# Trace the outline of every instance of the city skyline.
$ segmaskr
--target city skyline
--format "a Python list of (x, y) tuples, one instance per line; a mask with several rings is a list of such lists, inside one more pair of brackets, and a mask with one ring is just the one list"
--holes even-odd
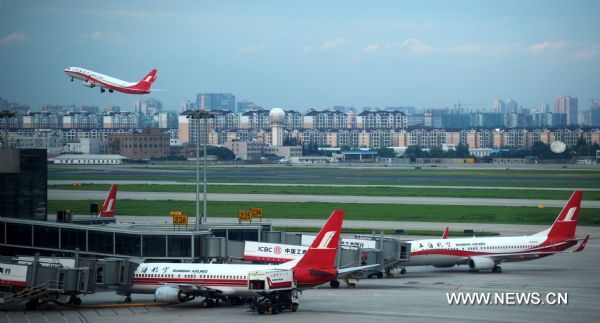
[[(0, 5), (0, 52), (4, 58), (0, 63), (0, 97), (37, 108), (45, 104), (118, 106), (131, 111), (135, 100), (153, 98), (162, 101), (166, 110), (178, 110), (184, 100), (195, 101), (197, 93), (234, 93), (238, 102), (248, 100), (265, 108), (279, 107), (303, 111), (343, 105), (361, 109), (365, 107), (411, 106), (419, 109), (451, 107), (460, 102), (467, 109), (492, 108), (493, 99), (513, 99), (526, 108), (536, 108), (544, 104), (551, 105), (556, 97), (568, 95), (579, 99), (579, 111), (588, 110), (591, 99), (598, 99), (600, 86), (600, 23), (594, 15), (600, 11), (600, 3), (589, 1), (544, 1), (488, 3), (456, 1), (449, 8), (444, 2), (430, 1), (415, 4), (384, 1), (373, 5), (351, 2), (306, 2), (299, 4), (271, 2), (179, 2), (172, 4), (133, 1), (125, 3), (110, 0), (99, 7), (92, 3), (1, 0)], [(167, 90), (142, 97), (103, 93), (71, 83), (61, 71), (67, 66), (80, 66), (128, 80), (138, 80), (153, 66), (159, 70), (155, 87)]]

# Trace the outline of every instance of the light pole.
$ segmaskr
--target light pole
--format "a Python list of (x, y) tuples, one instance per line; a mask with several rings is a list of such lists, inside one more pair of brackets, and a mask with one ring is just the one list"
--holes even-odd
[(199, 110), (195, 109), (186, 117), (189, 119), (195, 120), (196, 124), (196, 133), (197, 131), (196, 140), (196, 230), (199, 230), (200, 225), (202, 222), (200, 218), (199, 201), (199, 153), (200, 131), (200, 119), (204, 119), (205, 136), (203, 145), (204, 149), (203, 156), (204, 154), (203, 169), (204, 193), (203, 198), (203, 216), (206, 221), (207, 207), (207, 193), (206, 170), (206, 145), (208, 138), (208, 133), (207, 118), (214, 118), (214, 114), (211, 112), (203, 110), (205, 109)]
[(0, 112), (0, 117), (4, 122), (4, 133), (3, 148), (7, 148), (8, 146), (8, 124), (11, 118), (15, 117), (16, 113), (12, 111), (4, 110)]

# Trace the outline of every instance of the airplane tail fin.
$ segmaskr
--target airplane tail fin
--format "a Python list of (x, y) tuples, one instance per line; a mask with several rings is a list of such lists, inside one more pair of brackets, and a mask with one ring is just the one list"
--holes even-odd
[(445, 229), (445, 231), (444, 231), (441, 239), (447, 239), (449, 233), (449, 229), (448, 225)]
[(157, 77), (157, 69), (154, 69), (148, 73), (144, 78), (135, 85), (135, 89), (136, 88), (140, 90), (144, 90), (148, 91)]
[(574, 238), (576, 233), (576, 229), (582, 197), (582, 191), (576, 190), (572, 195), (559, 214), (552, 226), (548, 231), (547, 235), (548, 239), (555, 241), (561, 241)]
[(335, 269), (335, 262), (341, 231), (344, 215), (344, 210), (335, 210), (331, 215), (305, 254), (301, 257), (286, 263), (279, 265), (280, 268), (285, 269), (299, 269), (322, 270), (330, 270)]
[(102, 217), (114, 217), (116, 214), (116, 198), (118, 186), (117, 184), (112, 184), (109, 191), (106, 199), (103, 205), (102, 211), (99, 216)]

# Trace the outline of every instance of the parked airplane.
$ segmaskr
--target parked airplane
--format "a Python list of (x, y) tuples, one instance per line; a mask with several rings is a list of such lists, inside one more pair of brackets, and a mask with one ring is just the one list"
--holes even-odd
[(101, 211), (99, 215), (99, 217), (115, 217), (116, 213), (116, 196), (118, 188), (118, 184), (112, 184), (109, 191), (104, 203)]
[(338, 274), (370, 268), (371, 266), (364, 266), (340, 269), (336, 269), (334, 266), (344, 214), (344, 210), (336, 210), (332, 214), (303, 257), (279, 265), (241, 264), (157, 263), (146, 263), (139, 265), (134, 274), (131, 290), (117, 291), (121, 294), (155, 294), (156, 301), (173, 302), (184, 302), (199, 296), (206, 296), (203, 305), (212, 306), (216, 300), (228, 297), (234, 302), (240, 301), (240, 296), (253, 295), (248, 286), (248, 272), (260, 270), (271, 270), (284, 269), (293, 271), (293, 277), (299, 289), (303, 289), (315, 287), (333, 280)]
[(157, 71), (155, 68), (151, 71), (140, 81), (136, 83), (128, 82), (89, 70), (78, 67), (69, 67), (63, 71), (70, 77), (72, 82), (76, 79), (82, 80), (82, 85), (92, 88), (97, 86), (100, 88), (100, 92), (104, 93), (107, 88), (110, 93), (117, 91), (129, 94), (147, 94), (151, 92), (151, 87), (156, 78)]
[[(404, 266), (421, 266), (450, 267), (457, 265), (467, 264), (471, 270), (490, 270), (498, 274), (503, 270), (499, 265), (503, 262), (511, 262), (533, 260), (563, 252), (579, 252), (583, 250), (589, 238), (589, 234), (584, 239), (578, 239), (575, 234), (583, 191), (576, 190), (572, 195), (550, 228), (530, 236), (516, 237), (498, 237), (447, 239), (446, 238), (411, 241), (411, 254), (410, 261)], [(583, 240), (579, 247), (573, 251), (564, 251), (577, 244), (579, 240)], [(405, 268), (400, 273), (406, 273)]]

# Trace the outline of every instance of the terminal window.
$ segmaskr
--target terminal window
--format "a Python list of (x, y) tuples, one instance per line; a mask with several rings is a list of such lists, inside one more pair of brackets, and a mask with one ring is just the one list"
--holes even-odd
[(142, 253), (143, 251), (142, 257), (166, 257), (166, 236), (160, 235), (144, 235), (142, 239), (143, 239), (143, 248)]
[(86, 251), (86, 232), (83, 230), (74, 229), (66, 228), (61, 228), (61, 249), (75, 250), (78, 249), (81, 251)]
[(35, 225), (34, 228), (34, 246), (37, 247), (49, 248), (58, 249), (59, 245), (59, 231), (58, 227), (53, 227), (39, 226)]

